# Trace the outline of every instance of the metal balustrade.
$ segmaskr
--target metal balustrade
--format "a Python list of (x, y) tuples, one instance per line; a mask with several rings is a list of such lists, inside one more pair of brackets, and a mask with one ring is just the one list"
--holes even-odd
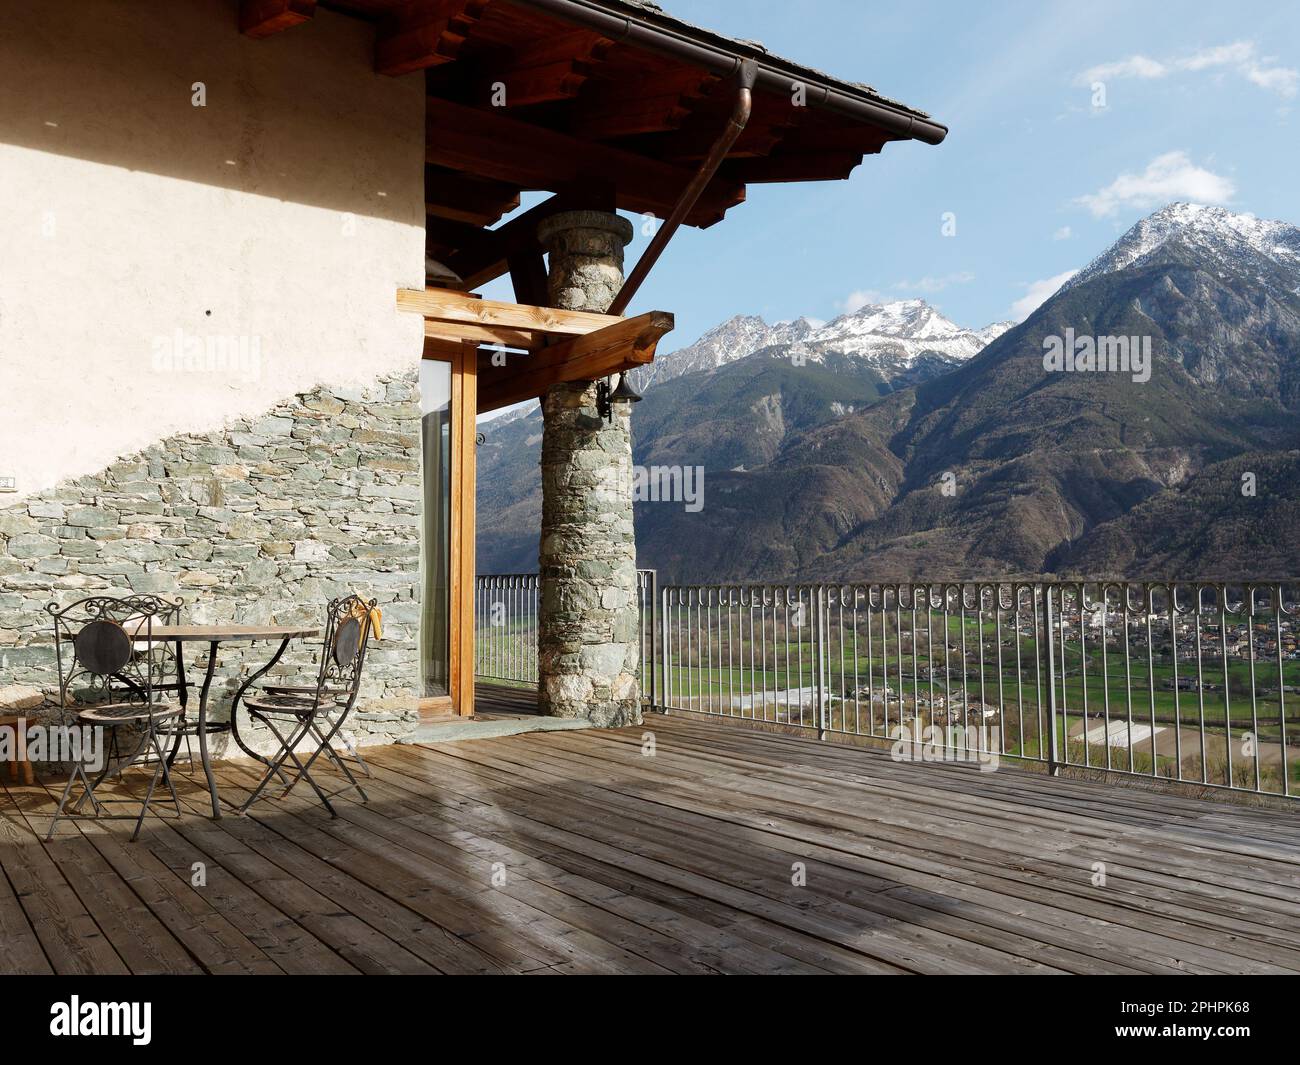
[(1293, 797), (1300, 784), (1300, 648), (1300, 584), (1288, 581), (1240, 585), (1211, 582), (977, 582), (778, 586), (748, 585), (665, 587), (662, 592), (661, 651), (665, 707), (894, 741), (903, 755), (988, 762), (1006, 757), (1044, 763), (1052, 770), (1077, 767)]
[[(538, 573), (525, 574), (480, 575), (476, 578), (475, 599), (475, 674), (478, 678), (521, 686), (535, 686), (538, 681)], [(655, 570), (638, 570), (637, 579), (640, 655), (639, 677), (643, 701), (652, 707), (658, 704), (658, 661), (655, 651), (658, 603)]]
[[(1300, 788), (1300, 582), (988, 582), (666, 586), (656, 591), (654, 571), (639, 572), (644, 697), (649, 707), (753, 720), (890, 741), (904, 758), (976, 761), (986, 767), (1007, 759), (1042, 763), (1052, 772), (1073, 767), (1294, 798)], [(520, 683), (536, 684), (536, 574), (480, 578), (478, 675)]]

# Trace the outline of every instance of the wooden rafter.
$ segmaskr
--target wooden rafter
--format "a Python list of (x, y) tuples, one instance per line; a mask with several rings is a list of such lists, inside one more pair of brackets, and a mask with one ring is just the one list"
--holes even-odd
[(673, 315), (662, 312), (649, 312), (632, 318), (621, 319), (596, 331), (558, 341), (527, 356), (509, 358), (505, 366), (496, 366), (480, 352), (478, 410), (482, 413), (540, 396), (554, 384), (569, 381), (590, 381), (652, 362), (659, 339), (674, 327)]
[(455, 59), (471, 27), (487, 6), (489, 0), (412, 0), (386, 19), (376, 35), (374, 70), (379, 73), (392, 76), (404, 74), (449, 62)]
[(588, 91), (577, 103), (569, 119), (569, 130), (575, 134), (592, 139), (613, 138), (676, 129), (690, 116), (694, 108), (721, 79), (710, 71), (692, 68), (680, 68), (615, 83), (593, 82)]
[(241, 33), (252, 38), (263, 38), (311, 19), (314, 15), (317, 4), (315, 0), (240, 0), (239, 27)]
[(613, 45), (611, 40), (586, 30), (543, 38), (530, 44), (507, 51), (498, 49), (473, 61), (464, 60), (442, 69), (445, 73), (433, 76), (428, 85), (432, 93), (478, 106), (524, 107), (576, 97)]
[(425, 201), (427, 214), (451, 221), (467, 223), (480, 227), (492, 225), (504, 215), (518, 208), (520, 200), (519, 188), (504, 183), (482, 180), (436, 167), (425, 166)]
[[(603, 144), (591, 142), (505, 116), (491, 109), (480, 110), (430, 96), (427, 111), (426, 161), (449, 169), (463, 170), (528, 189), (550, 189), (586, 178), (601, 178), (615, 186), (618, 208), (667, 216), (692, 176), (691, 171)], [(720, 220), (727, 210), (744, 200), (743, 186), (715, 178), (685, 222), (702, 228)]]

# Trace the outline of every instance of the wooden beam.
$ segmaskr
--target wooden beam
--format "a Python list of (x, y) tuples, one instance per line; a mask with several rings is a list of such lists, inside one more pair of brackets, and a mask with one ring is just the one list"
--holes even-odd
[(541, 220), (561, 211), (580, 209), (615, 210), (613, 191), (584, 187), (583, 189), (565, 190), (520, 214), (495, 229), (482, 231), (473, 242), (459, 248), (445, 259), (445, 265), (463, 279), (467, 289), (474, 289), (507, 272), (510, 258), (521, 252), (541, 252), (537, 237), (537, 226)]
[(505, 367), (494, 366), (479, 353), (478, 412), (482, 413), (540, 396), (552, 385), (566, 381), (590, 381), (652, 362), (659, 339), (674, 327), (673, 315), (663, 312), (650, 312), (624, 319), (598, 330), (556, 342), (527, 356), (511, 358)]
[(480, 228), (494, 224), (504, 215), (518, 208), (520, 200), (519, 189), (501, 182), (484, 181), (433, 166), (425, 166), (425, 198), (427, 214), (452, 221), (466, 222)]
[(440, 290), (398, 289), (396, 309), (420, 314), (426, 318), (445, 322), (577, 336), (603, 329), (627, 321), (621, 317), (595, 313), (472, 298), (457, 293)]
[(471, 28), (487, 5), (488, 0), (412, 0), (385, 19), (376, 35), (374, 67), (377, 73), (396, 76), (438, 65), (455, 59)]
[(667, 95), (617, 103), (584, 109), (573, 116), (570, 122), (570, 131), (580, 137), (596, 140), (660, 132), (679, 128), (692, 113), (688, 99), (678, 95)]
[(497, 48), (440, 68), (428, 77), (427, 86), (431, 95), (481, 107), (522, 107), (576, 97), (614, 42), (589, 31), (576, 31), (555, 36), (543, 36), (531, 43), (515, 48)]
[(316, 10), (316, 0), (241, 0), (239, 15), (239, 31), (250, 38), (260, 39), (311, 19)]
[(540, 305), (548, 299), (549, 293), (548, 276), (543, 255), (540, 249), (523, 249), (513, 254), (507, 259), (515, 297), (520, 305)]
[(671, 130), (680, 126), (721, 79), (709, 71), (692, 68), (681, 68), (648, 75), (623, 82), (598, 82), (574, 105), (569, 122), (569, 130), (577, 135), (593, 139), (620, 137)]
[(485, 326), (455, 322), (447, 322), (426, 318), (424, 327), (425, 337), (446, 341), (457, 341), (492, 344), (530, 351), (540, 348), (544, 343), (544, 333), (513, 329), (497, 326)]
[[(606, 145), (584, 140), (512, 118), (491, 110), (480, 110), (430, 96), (427, 109), (426, 162), (508, 183), (527, 189), (556, 189), (591, 177), (613, 184), (618, 208), (668, 217), (680, 193), (692, 179), (692, 171)], [(720, 220), (728, 209), (744, 201), (744, 187), (715, 177), (685, 222), (703, 228)]]

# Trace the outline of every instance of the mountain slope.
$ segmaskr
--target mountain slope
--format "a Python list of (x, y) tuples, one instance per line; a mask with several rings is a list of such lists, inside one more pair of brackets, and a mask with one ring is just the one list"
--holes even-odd
[[(717, 472), (764, 466), (801, 433), (867, 406), (893, 391), (946, 372), (965, 361), (1006, 328), (1006, 322), (975, 331), (959, 328), (920, 299), (868, 306), (823, 326), (803, 319), (770, 327), (758, 317), (737, 317), (721, 324), (688, 347), (659, 358), (642, 372), (637, 384), (645, 399), (633, 408), (634, 459), (638, 464), (703, 466), (711, 477)], [(479, 513), (478, 564), (482, 573), (535, 569), (541, 508), (538, 460), (541, 435), (540, 410), (486, 422), (478, 457)], [(639, 536), (650, 512), (647, 505), (637, 507)]]
[[(1279, 555), (1296, 570), (1295, 529), (1262, 531), (1254, 538), (1276, 545), (1271, 556), (1255, 558), (1208, 534), (1189, 544), (1181, 531), (1150, 518), (1194, 505), (1201, 493), (1180, 493), (1179, 486), (1208, 468), (1249, 453), (1278, 457), (1300, 442), (1300, 269), (1289, 249), (1300, 247), (1300, 231), (1283, 224), (1217, 216), (1175, 204), (1133, 228), (1080, 280), (1066, 286), (1029, 318), (952, 372), (899, 391), (869, 408), (793, 436), (763, 468), (710, 477), (705, 511), (691, 515), (661, 504), (638, 521), (644, 562), (689, 579), (892, 578), (1076, 572), (1149, 575), (1160, 560), (1215, 572), (1276, 571)], [(1049, 373), (1043, 368), (1044, 337), (1064, 335), (1068, 327), (1080, 335), (1149, 337), (1153, 356), (1150, 381), (1119, 373)], [(774, 543), (786, 568), (772, 569)]]

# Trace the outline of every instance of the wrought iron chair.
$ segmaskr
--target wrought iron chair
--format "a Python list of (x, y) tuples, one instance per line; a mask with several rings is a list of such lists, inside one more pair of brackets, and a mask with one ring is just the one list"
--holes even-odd
[[(131, 840), (137, 839), (160, 778), (167, 786), (179, 817), (181, 809), (160, 739), (160, 725), (180, 718), (183, 708), (157, 699), (158, 692), (175, 687), (165, 681), (165, 647), (152, 636), (154, 626), (178, 615), (180, 603), (170, 603), (153, 596), (93, 596), (61, 608), (54, 602), (46, 606), (53, 620), (59, 681), (59, 700), (63, 727), (111, 728), (119, 772), (152, 756), (156, 764), (138, 815), (106, 815), (102, 808), (108, 803), (138, 801), (130, 798), (98, 798), (95, 793), (113, 764), (108, 757), (92, 782), (83, 759), (76, 758), (46, 836), (48, 841), (65, 810), (74, 785), (80, 780), (83, 791), (68, 816), (81, 816), (81, 809), (88, 799), (95, 818), (136, 820)], [(117, 747), (117, 729), (130, 726), (141, 731), (135, 750), (123, 759)]]
[[(281, 748), (267, 763), (267, 770), (238, 813), (243, 814), (260, 797), (273, 776), (279, 776), (286, 783), (277, 798), (286, 797), (300, 780), (306, 780), (331, 816), (337, 816), (329, 798), (355, 788), (364, 803), (369, 798), (341, 756), (331, 747), (358, 698), (366, 651), (371, 633), (371, 613), (377, 605), (375, 599), (367, 602), (354, 594), (329, 602), (320, 669), (315, 686), (274, 685), (263, 688), (254, 698), (244, 697), (243, 704), (251, 717), (270, 728)], [(312, 767), (323, 753), (338, 769), (349, 783), (327, 795), (310, 773)], [(296, 750), (299, 743), (310, 737), (317, 745), (304, 762)], [(292, 778), (286, 780), (284, 773), (287, 763), (293, 762)]]

